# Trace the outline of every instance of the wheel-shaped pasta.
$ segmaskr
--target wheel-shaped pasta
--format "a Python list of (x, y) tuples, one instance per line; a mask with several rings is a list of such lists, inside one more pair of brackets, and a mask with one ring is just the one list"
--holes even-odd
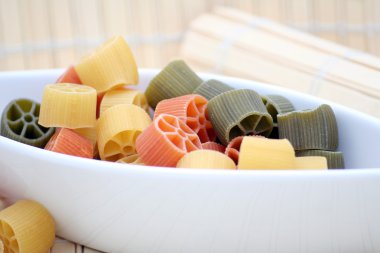
[(114, 89), (106, 92), (103, 97), (100, 106), (100, 114), (109, 108), (116, 105), (121, 104), (133, 104), (140, 107), (146, 111), (147, 113), (149, 109), (149, 108), (145, 95), (139, 91), (135, 90), (126, 89), (125, 87), (121, 87), (121, 88)]
[(21, 200), (0, 212), (0, 242), (3, 242), (4, 252), (7, 253), (37, 253), (48, 252), (54, 241), (55, 237), (55, 224), (53, 218), (45, 208), (37, 202), (29, 200)]
[(178, 161), (187, 153), (201, 148), (201, 143), (197, 134), (182, 121), (173, 115), (164, 114), (160, 114), (146, 130), (137, 138), (136, 145), (136, 149), (139, 156), (146, 165), (157, 166), (175, 167)]
[(196, 150), (186, 154), (179, 160), (177, 164), (177, 168), (196, 168), (203, 169), (201, 168), (208, 169), (236, 169), (236, 166), (233, 160), (224, 154), (220, 152), (212, 150)]
[(45, 149), (51, 151), (64, 154), (81, 157), (86, 158), (94, 158), (94, 145), (91, 141), (70, 129), (64, 128), (59, 128), (51, 138), (47, 144), (46, 143)]
[(135, 145), (137, 137), (151, 124), (151, 120), (146, 111), (136, 105), (128, 104), (121, 104), (110, 108), (103, 113), (98, 120), (97, 127), (97, 136), (99, 153), (101, 160), (116, 161), (122, 158), (136, 153)]
[(1, 119), (1, 123), (0, 132), (2, 136), (15, 140), (19, 142), (41, 148), (45, 146), (48, 141), (54, 133), (55, 129), (53, 128), (45, 128), (38, 124), (40, 108), (40, 104), (28, 99), (18, 99), (10, 102), (5, 108), (2, 114)]
[(89, 85), (95, 88), (99, 94), (116, 87), (127, 85), (136, 84), (138, 83), (138, 74), (137, 67), (132, 52), (127, 43), (122, 36), (115, 36), (103, 44), (81, 60), (75, 67), (76, 72), (83, 84)]
[(200, 84), (193, 92), (194, 94), (198, 94), (204, 97), (208, 100), (209, 100), (218, 95), (222, 93), (227, 91), (234, 90), (232, 87), (217, 80), (211, 79)]
[(193, 131), (197, 133), (201, 141), (202, 142), (213, 141), (216, 139), (216, 135), (211, 123), (207, 118), (206, 110), (208, 101), (203, 97), (199, 95), (192, 94), (190, 95), (186, 95), (170, 99), (165, 99), (158, 103), (155, 112), (154, 117), (156, 118), (162, 114), (169, 114), (177, 117), (188, 125)]
[(226, 148), (226, 147), (218, 143), (214, 142), (204, 142), (206, 143), (202, 143), (202, 149), (218, 151), (222, 153), (224, 153)]
[(247, 135), (251, 134), (268, 136), (272, 130), (273, 126), (273, 122), (272, 118), (266, 109), (259, 94), (252, 90), (246, 89), (241, 89), (239, 90), (234, 90), (225, 92), (215, 97), (209, 101), (207, 106), (209, 117), (220, 141), (226, 146), (234, 137)]
[(245, 136), (238, 136), (231, 140), (229, 144), (227, 146), (225, 150), (225, 154), (229, 157), (237, 164), (239, 159), (239, 154), (242, 141), (244, 137)]
[(94, 127), (96, 120), (96, 98), (97, 100), (96, 90), (91, 87), (84, 85), (65, 83), (59, 83), (55, 84), (52, 84), (45, 86), (40, 110), (39, 120), (39, 124), (46, 127), (61, 127), (73, 129), (78, 128)]
[(296, 150), (306, 150), (313, 149), (328, 150), (332, 151), (337, 149), (338, 145), (338, 129), (335, 115), (332, 109), (329, 105), (324, 104), (313, 110), (299, 111), (290, 112), (285, 114), (278, 115), (278, 121), (279, 137), (288, 139)]
[(194, 89), (198, 87), (198, 85), (202, 83), (202, 79), (199, 78), (187, 65), (183, 60), (176, 60), (171, 62), (156, 76), (152, 79), (150, 83), (145, 92), (149, 105), (154, 109), (159, 102), (163, 100), (185, 95), (193, 93)]
[(295, 169), (295, 152), (291, 144), (288, 140), (284, 139), (278, 140), (252, 136), (245, 136), (241, 144), (239, 157), (238, 164), (238, 169), (247, 170), (266, 170)]

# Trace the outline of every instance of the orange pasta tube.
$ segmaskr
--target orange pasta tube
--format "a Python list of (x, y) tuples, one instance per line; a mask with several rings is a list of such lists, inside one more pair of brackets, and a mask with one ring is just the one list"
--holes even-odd
[(172, 115), (162, 114), (157, 116), (153, 123), (136, 139), (136, 149), (139, 156), (146, 165), (159, 166), (175, 167), (177, 163), (186, 153), (194, 150), (201, 149), (201, 143), (197, 134), (182, 121), (178, 118)]
[(231, 158), (237, 165), (239, 158), (240, 147), (244, 136), (238, 136), (231, 140), (229, 144), (227, 146), (225, 150), (225, 154)]
[(82, 84), (82, 83), (74, 67), (75, 66), (70, 66), (56, 81), (56, 83), (69, 83), (78, 84)]
[(204, 142), (206, 143), (202, 143), (202, 149), (218, 151), (222, 153), (224, 153), (226, 148), (226, 147), (222, 145), (215, 142)]
[(193, 131), (197, 133), (202, 143), (204, 142), (213, 141), (216, 139), (216, 134), (214, 130), (210, 121), (208, 120), (206, 110), (207, 104), (207, 100), (203, 97), (199, 95), (194, 94), (190, 95), (186, 95), (169, 99), (163, 100), (158, 103), (155, 110), (155, 118), (161, 114), (169, 114), (177, 117), (188, 125)]
[(45, 149), (51, 151), (69, 155), (87, 158), (93, 158), (94, 152), (94, 146), (92, 142), (74, 131), (66, 128), (59, 128), (56, 132), (51, 138), (45, 147)]

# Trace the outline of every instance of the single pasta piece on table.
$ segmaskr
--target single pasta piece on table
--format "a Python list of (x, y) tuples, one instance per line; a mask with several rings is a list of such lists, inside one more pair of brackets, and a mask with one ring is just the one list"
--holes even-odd
[(95, 126), (96, 118), (96, 91), (91, 87), (83, 85), (64, 83), (58, 83), (45, 86), (41, 106), (39, 118), (39, 124), (46, 127), (61, 127), (73, 129), (78, 128), (86, 128)]
[(213, 141), (216, 139), (216, 135), (213, 129), (211, 122), (207, 118), (206, 107), (207, 109), (207, 100), (203, 97), (199, 95), (192, 94), (190, 95), (186, 95), (170, 99), (163, 100), (157, 104), (155, 111), (154, 118), (156, 118), (162, 114), (167, 114), (172, 115), (177, 117), (189, 126), (193, 131), (197, 133), (202, 143), (204, 142)]
[(51, 138), (45, 147), (45, 149), (51, 151), (64, 154), (76, 156), (86, 158), (94, 158), (94, 146), (92, 142), (86, 138), (77, 133), (70, 129), (64, 128), (59, 128), (56, 132)]
[(101, 160), (116, 161), (127, 156), (132, 155), (136, 153), (135, 145), (137, 137), (152, 123), (151, 119), (145, 110), (135, 105), (129, 104), (123, 104), (114, 106), (103, 112), (98, 121), (97, 126), (97, 136), (99, 153)]
[(48, 252), (54, 241), (55, 237), (55, 223), (52, 216), (49, 213), (47, 209), (40, 204), (34, 201), (28, 200), (21, 200), (5, 209), (0, 212), (0, 240), (3, 244), (4, 250), (5, 253), (37, 253)]
[(201, 168), (208, 169), (236, 169), (236, 166), (233, 160), (224, 154), (220, 152), (212, 150), (196, 150), (186, 154), (179, 160), (177, 164), (177, 168), (198, 168), (203, 169)]
[(187, 65), (183, 60), (176, 60), (171, 62), (156, 76), (152, 79), (150, 83), (145, 92), (149, 105), (154, 109), (160, 101), (164, 100), (193, 93), (194, 89), (198, 87), (202, 83), (202, 79), (197, 76)]
[(222, 153), (224, 153), (226, 148), (226, 147), (218, 143), (209, 141), (209, 142), (202, 143), (202, 149), (218, 151)]
[(296, 157), (295, 161), (296, 169), (303, 170), (327, 170), (328, 168), (327, 164), (327, 160), (325, 157), (319, 156), (306, 156), (304, 157)]
[(207, 107), (209, 118), (212, 123), (213, 127), (217, 134), (218, 138), (224, 145), (228, 145), (231, 140), (236, 137), (250, 134), (267, 136), (271, 133), (273, 126), (273, 122), (272, 118), (266, 109), (259, 94), (252, 90), (246, 89), (240, 89), (225, 92), (211, 99), (208, 103)]
[(149, 108), (145, 95), (139, 91), (135, 90), (130, 90), (124, 87), (120, 87), (106, 92), (103, 97), (100, 107), (100, 114), (102, 113), (109, 108), (116, 105), (123, 104), (133, 104), (140, 107), (146, 111), (147, 113), (149, 109)]
[(263, 138), (252, 136), (245, 136), (241, 144), (239, 157), (238, 164), (238, 169), (247, 170), (271, 170), (292, 169), (296, 169), (295, 162), (295, 152), (291, 144), (288, 140), (284, 139), (279, 140), (273, 139)]
[(138, 83), (138, 75), (137, 66), (131, 50), (130, 49), (127, 43), (122, 36), (115, 36), (103, 44), (81, 60), (75, 67), (76, 72), (83, 84), (89, 85), (96, 89), (98, 93), (102, 93), (116, 87), (127, 85), (136, 84)]
[(158, 166), (175, 167), (178, 161), (187, 153), (201, 148), (201, 143), (197, 134), (182, 121), (173, 115), (164, 114), (160, 114), (146, 130), (137, 138), (136, 147), (137, 152), (145, 165)]

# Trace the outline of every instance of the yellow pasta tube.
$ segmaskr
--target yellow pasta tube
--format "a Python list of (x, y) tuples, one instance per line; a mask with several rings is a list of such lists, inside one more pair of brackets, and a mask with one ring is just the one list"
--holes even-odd
[(29, 200), (22, 200), (17, 202), (13, 205), (5, 209), (0, 212), (0, 241), (2, 241), (4, 245), (4, 252), (11, 253), (37, 253), (48, 252), (50, 247), (51, 247), (55, 238), (55, 224), (53, 218), (45, 208), (37, 202)]
[(138, 83), (138, 73), (136, 64), (132, 52), (127, 43), (122, 36), (116, 36), (106, 42), (80, 61), (75, 67), (75, 69), (82, 83), (93, 87), (100, 93), (102, 93), (113, 88), (125, 85), (136, 84)]
[(135, 146), (136, 139), (140, 135), (142, 131), (150, 125), (152, 121), (146, 111), (136, 105), (128, 104), (121, 104), (110, 108), (103, 113), (98, 120), (97, 127), (97, 136), (99, 153), (101, 160), (116, 161), (122, 158), (136, 153)]
[(138, 155), (139, 154), (132, 154), (134, 155), (127, 156), (116, 161), (116, 162), (121, 163), (127, 164), (131, 164), (144, 165), (143, 161), (142, 160)]
[(139, 91), (135, 90), (129, 90), (123, 87), (111, 90), (105, 93), (100, 106), (100, 114), (101, 114), (106, 110), (111, 107), (120, 104), (133, 104), (138, 106), (148, 112), (149, 107), (148, 106), (147, 100), (144, 94)]
[(96, 143), (97, 138), (96, 133), (96, 127), (91, 127), (87, 128), (80, 128), (74, 129), (72, 130), (89, 140), (95, 145)]
[(96, 90), (89, 86), (66, 83), (59, 83), (57, 84), (53, 84), (47, 85), (44, 89), (39, 118), (39, 124), (45, 127), (60, 127), (73, 129), (80, 128), (94, 127), (96, 122), (96, 103), (97, 99)]
[(247, 170), (259, 170), (261, 169), (266, 170), (295, 169), (295, 152), (290, 142), (286, 139), (271, 139), (259, 137), (249, 136), (244, 136), (240, 149), (238, 164), (238, 169)]
[(189, 168), (220, 169), (236, 169), (236, 166), (233, 160), (226, 155), (220, 152), (212, 150), (196, 150), (191, 152), (184, 155), (178, 162), (176, 168)]
[(319, 156), (306, 156), (304, 157), (296, 157), (295, 160), (296, 169), (305, 170), (327, 170), (328, 168), (327, 164), (327, 160), (325, 157)]

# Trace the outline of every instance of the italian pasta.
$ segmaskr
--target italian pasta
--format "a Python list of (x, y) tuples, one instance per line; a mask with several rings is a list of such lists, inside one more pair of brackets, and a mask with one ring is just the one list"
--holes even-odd
[(344, 157), (342, 152), (335, 151), (315, 150), (304, 150), (300, 151), (296, 151), (296, 156), (298, 157), (311, 156), (322, 156), (326, 158), (327, 160), (328, 168), (331, 169), (341, 169), (345, 168)]
[(129, 104), (120, 104), (112, 107), (102, 113), (99, 119), (96, 127), (99, 153), (101, 160), (116, 161), (122, 158), (136, 153), (135, 144), (137, 138), (151, 123), (151, 119), (145, 110), (135, 105)]
[(199, 78), (187, 65), (184, 61), (180, 60), (176, 60), (171, 62), (157, 75), (152, 79), (150, 83), (145, 92), (149, 105), (154, 109), (161, 100), (167, 99), (185, 95), (193, 93), (194, 89), (198, 87), (202, 83), (202, 79)]
[(204, 97), (208, 100), (209, 100), (218, 95), (226, 91), (235, 90), (230, 86), (217, 80), (211, 79), (200, 84), (193, 92), (194, 94), (198, 94)]
[(175, 167), (177, 163), (185, 154), (194, 150), (201, 149), (201, 143), (198, 135), (181, 120), (174, 116), (166, 114), (161, 114), (154, 119), (153, 123), (137, 138), (136, 147), (137, 152), (145, 165)]
[(268, 136), (272, 130), (273, 126), (273, 122), (272, 118), (266, 109), (259, 94), (252, 90), (246, 89), (240, 89), (225, 92), (217, 96), (210, 100), (207, 106), (209, 117), (220, 141), (226, 146), (234, 137), (247, 135), (251, 134)]
[(236, 166), (233, 160), (224, 154), (220, 152), (212, 150), (195, 150), (184, 155), (178, 162), (176, 168), (195, 168), (216, 169), (236, 169)]
[(209, 141), (209, 142), (202, 143), (202, 149), (212, 150), (222, 152), (220, 153), (224, 153), (226, 148), (226, 147), (218, 143)]
[(231, 140), (229, 144), (227, 146), (225, 152), (226, 155), (229, 156), (237, 165), (239, 158), (239, 154), (242, 141), (244, 137), (245, 136), (238, 136)]
[(131, 164), (144, 165), (144, 164), (138, 155), (139, 154), (132, 154), (134, 155), (130, 155), (122, 158), (116, 161), (116, 162), (121, 163), (127, 164)]
[(85, 57), (75, 66), (75, 70), (83, 84), (89, 85), (96, 89), (98, 93), (102, 93), (113, 88), (126, 85), (138, 84), (138, 72), (134, 57), (127, 43), (122, 36), (117, 36), (112, 38), (96, 49), (91, 53)]
[(39, 124), (46, 127), (61, 127), (73, 129), (78, 128), (94, 127), (96, 120), (96, 91), (91, 87), (83, 85), (64, 83), (60, 83), (56, 84), (52, 84), (45, 86), (40, 110), (39, 120)]
[(55, 223), (52, 217), (44, 207), (35, 201), (27, 200), (21, 200), (0, 212), (0, 241), (3, 242), (4, 252), (9, 253), (37, 253), (48, 252), (54, 241), (55, 237)]
[(157, 105), (154, 116), (155, 118), (162, 114), (169, 114), (177, 117), (188, 125), (193, 131), (197, 133), (201, 141), (202, 142), (213, 141), (216, 139), (216, 135), (213, 129), (211, 122), (207, 118), (206, 110), (208, 101), (202, 96), (198, 95), (190, 94), (192, 95), (186, 95), (170, 99), (161, 100)]
[(75, 66), (69, 66), (69, 68), (57, 79), (55, 83), (69, 83), (78, 84), (82, 84), (82, 83), (74, 67)]
[(296, 169), (305, 170), (324, 170), (328, 169), (327, 160), (325, 157), (321, 156), (306, 156), (304, 157), (296, 157), (295, 162), (295, 167)]

